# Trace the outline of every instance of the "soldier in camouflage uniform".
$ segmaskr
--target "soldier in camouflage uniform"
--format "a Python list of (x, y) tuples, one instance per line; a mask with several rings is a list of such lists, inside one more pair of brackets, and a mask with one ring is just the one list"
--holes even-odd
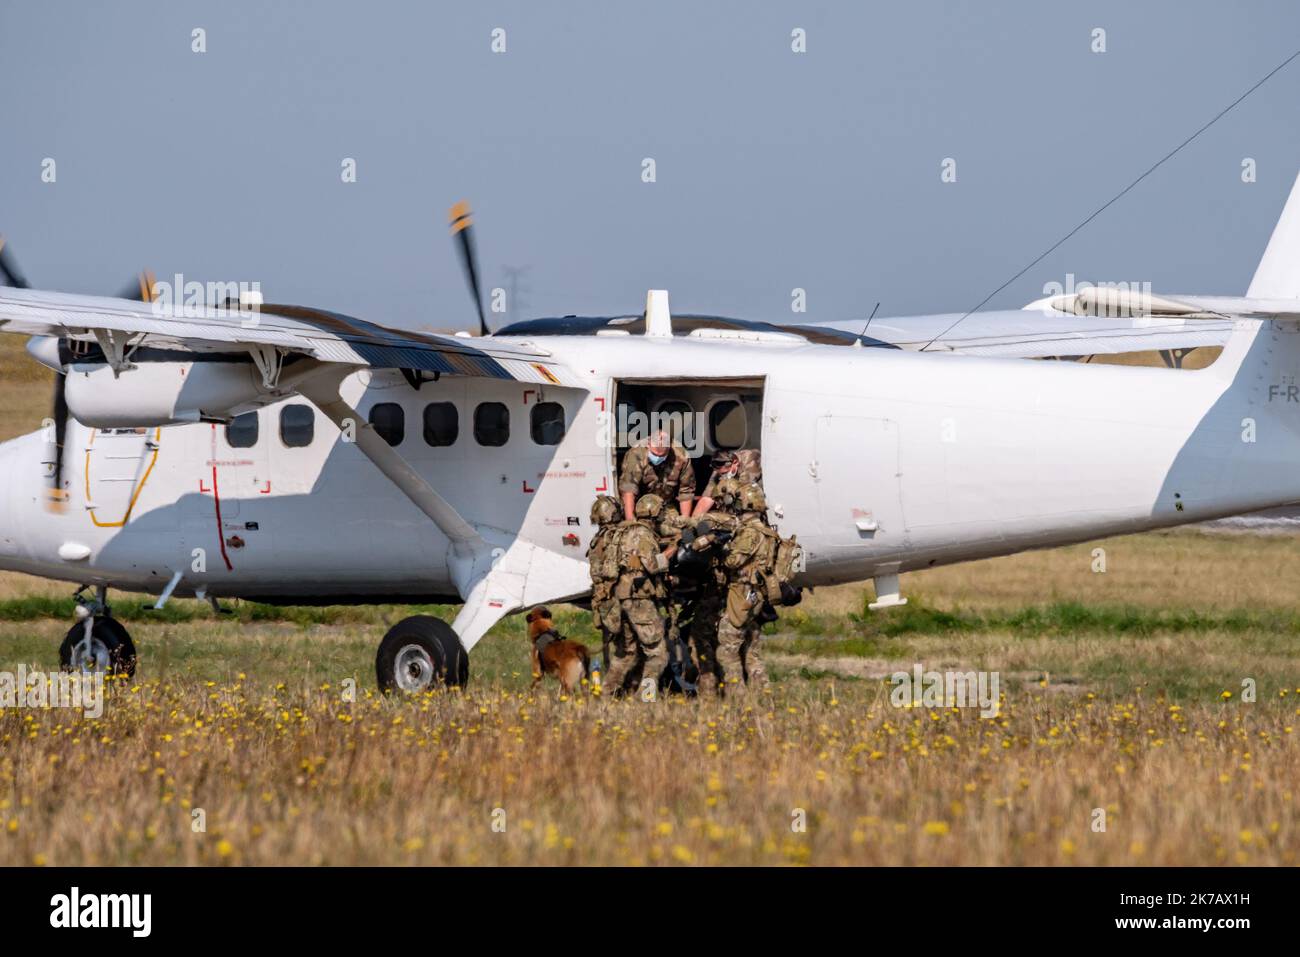
[(717, 646), (718, 626), (725, 605), (726, 575), (722, 565), (722, 542), (735, 532), (739, 523), (726, 507), (718, 507), (702, 522), (697, 522), (691, 547), (708, 555), (708, 567), (700, 583), (698, 596), (688, 635), (690, 646), (698, 666), (697, 694), (718, 694)]
[[(670, 566), (680, 545), (683, 531), (692, 524), (692, 520), (671, 509), (662, 509), (656, 518), (655, 530), (660, 549)], [(680, 624), (679, 620), (680, 604), (677, 599), (682, 582), (670, 567), (666, 580), (670, 592), (668, 637), (670, 645), (670, 659), (673, 654), (672, 647), (680, 638)]]
[(619, 604), (613, 595), (618, 576), (616, 548), (616, 532), (620, 510), (617, 500), (608, 495), (600, 495), (592, 505), (590, 520), (598, 528), (590, 541), (587, 553), (592, 585), (591, 608), (594, 621), (601, 633), (603, 650), (602, 667), (609, 670), (614, 641), (621, 633), (620, 611)]
[(690, 515), (695, 491), (694, 469), (689, 456), (680, 445), (672, 444), (667, 432), (659, 431), (652, 436), (646, 445), (634, 446), (625, 453), (621, 469), (618, 488), (623, 503), (625, 520), (634, 521), (634, 506), (639, 497), (648, 494), (656, 494), (665, 503), (676, 502), (682, 515)]
[(613, 592), (620, 609), (621, 639), (616, 645), (606, 679), (615, 694), (621, 693), (622, 685), (639, 661), (643, 664), (641, 684), (643, 699), (652, 700), (657, 696), (658, 677), (667, 665), (666, 641), (668, 592), (666, 584), (667, 563), (654, 532), (654, 519), (662, 509), (662, 499), (647, 494), (636, 502), (634, 521), (619, 524), (616, 548), (620, 575)]
[[(736, 498), (741, 488), (748, 484), (760, 484), (762, 475), (760, 452), (752, 448), (734, 451), (724, 450), (716, 452), (711, 463), (714, 471), (693, 513), (695, 519), (706, 515), (711, 526), (732, 534), (737, 530), (739, 523), (735, 509)], [(690, 636), (691, 643), (701, 667), (700, 692), (717, 691), (717, 648), (719, 623), (725, 609), (727, 590), (727, 575), (719, 557), (701, 594)], [(765, 675), (753, 640), (747, 646), (754, 651), (754, 659), (763, 679)]]
[(762, 480), (761, 458), (758, 449), (742, 449), (737, 451), (723, 450), (716, 453), (711, 462), (713, 473), (701, 496), (697, 501), (693, 513), (696, 518), (706, 514), (720, 502), (728, 487), (733, 491), (743, 484), (757, 484), (761, 486)]
[(758, 615), (765, 601), (764, 579), (773, 570), (775, 559), (775, 538), (766, 522), (766, 500), (760, 487), (750, 484), (742, 487), (734, 499), (740, 521), (735, 537), (728, 543), (723, 561), (727, 584), (725, 609), (719, 620), (717, 643), (717, 661), (723, 675), (725, 692), (729, 697), (745, 693), (747, 669), (749, 690), (764, 691), (767, 685), (767, 676), (758, 653), (759, 627)]

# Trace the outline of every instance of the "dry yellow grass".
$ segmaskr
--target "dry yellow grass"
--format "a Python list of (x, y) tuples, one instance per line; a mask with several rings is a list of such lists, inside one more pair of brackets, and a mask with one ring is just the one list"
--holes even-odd
[[(672, 699), (652, 704), (481, 689), (386, 702), (366, 693), (350, 705), (336, 686), (307, 690), (261, 687), (238, 680), (226, 685), (151, 680), (118, 688), (103, 720), (93, 723), (50, 711), (1, 715), (0, 863), (116, 864), (181, 863), (467, 863), (1076, 864), (1297, 863), (1295, 787), (1300, 775), (1294, 731), (1296, 693), (1248, 708), (1229, 701), (1183, 709), (1148, 695), (1116, 702), (1035, 694), (1013, 696), (996, 720), (950, 710), (892, 708), (879, 687), (825, 688), (812, 700), (790, 700), (783, 693), (753, 709)], [(1106, 830), (1094, 830), (1100, 808)]]

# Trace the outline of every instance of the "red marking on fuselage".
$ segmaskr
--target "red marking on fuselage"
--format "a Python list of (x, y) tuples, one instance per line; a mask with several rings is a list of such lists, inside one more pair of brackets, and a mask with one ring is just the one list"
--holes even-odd
[(217, 478), (217, 468), (214, 464), (212, 471), (213, 492), (218, 538), (221, 554), (228, 570), (233, 571), (233, 566), (228, 556), (224, 537)]
[[(212, 465), (212, 492), (214, 500), (214, 507), (219, 546), (224, 563), (229, 571), (233, 571), (233, 566), (227, 554), (225, 539), (221, 514), (217, 475), (216, 442), (216, 424), (212, 423), (211, 438), (212, 451), (210, 461)], [(202, 488), (202, 480), (200, 480), (200, 491), (207, 491)]]

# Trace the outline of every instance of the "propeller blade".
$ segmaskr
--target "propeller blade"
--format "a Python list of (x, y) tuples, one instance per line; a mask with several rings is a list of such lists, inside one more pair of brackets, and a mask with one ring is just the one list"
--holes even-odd
[(471, 229), (472, 219), (468, 203), (463, 201), (455, 204), (450, 211), (451, 230), (460, 254), (461, 261), (474, 301), (479, 321), (480, 335), (487, 336), (491, 334), (486, 321), (480, 290), (476, 252)]
[(69, 412), (65, 394), (66, 374), (57, 372), (55, 378), (52, 415), (55, 433), (55, 442), (53, 472), (49, 493), (48, 504), (51, 511), (59, 511), (65, 506), (68, 496), (63, 484), (64, 443)]
[[(65, 374), (56, 372), (52, 415), (55, 432), (54, 474), (51, 479), (49, 504), (52, 509), (61, 509), (67, 498), (62, 479), (63, 447), (68, 411), (64, 390)], [(30, 288), (29, 283), (20, 271), (14, 258), (7, 249), (4, 238), (0, 235), (0, 274), (7, 285), (17, 288)]]
[(147, 302), (153, 301), (156, 291), (156, 283), (154, 274), (147, 269), (138, 274), (134, 281), (128, 285), (118, 294), (117, 298)]
[(0, 235), (0, 271), (3, 275), (5, 284), (17, 288), (29, 288), (29, 283), (20, 272), (14, 259), (7, 250), (4, 237)]

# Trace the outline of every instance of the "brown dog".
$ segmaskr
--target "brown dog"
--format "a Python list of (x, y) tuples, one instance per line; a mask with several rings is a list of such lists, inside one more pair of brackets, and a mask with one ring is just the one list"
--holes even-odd
[(532, 668), (535, 685), (542, 680), (543, 675), (551, 675), (557, 678), (564, 693), (571, 693), (590, 672), (589, 654), (585, 646), (579, 642), (562, 637), (556, 631), (548, 608), (542, 606), (532, 609), (526, 616), (531, 649)]

